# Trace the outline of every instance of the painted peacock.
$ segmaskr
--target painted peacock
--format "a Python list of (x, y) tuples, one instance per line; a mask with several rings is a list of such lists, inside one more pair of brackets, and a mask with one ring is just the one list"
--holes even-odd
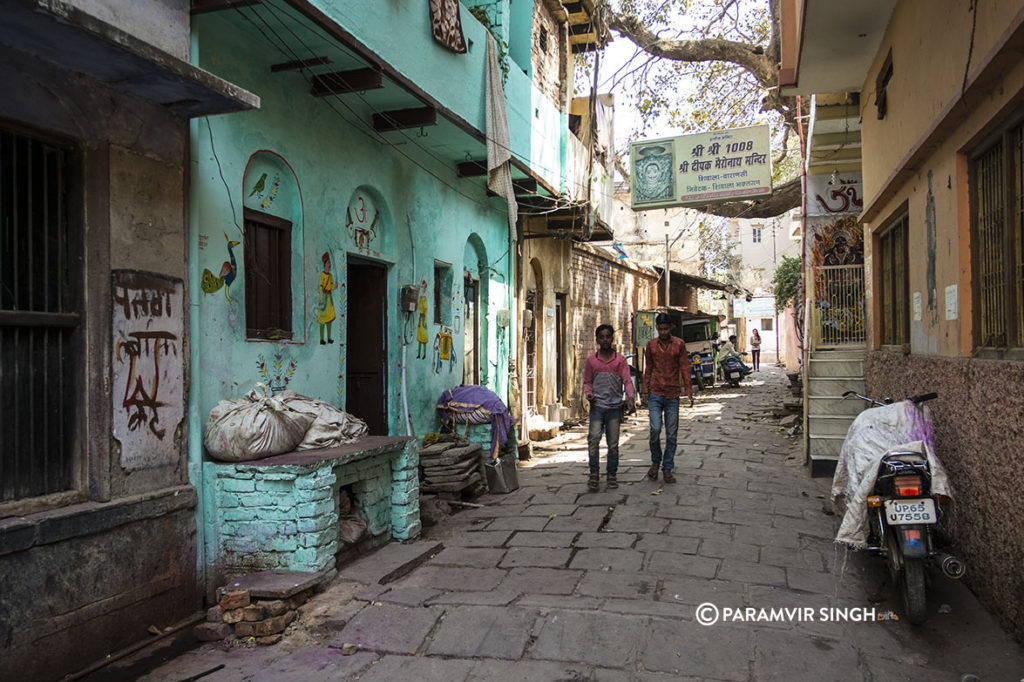
[(226, 300), (230, 302), (235, 302), (229, 293), (229, 288), (236, 278), (237, 272), (237, 266), (235, 257), (233, 253), (233, 247), (239, 245), (241, 242), (231, 240), (226, 233), (224, 235), (227, 242), (229, 261), (225, 261), (222, 265), (219, 276), (215, 276), (209, 269), (204, 269), (202, 276), (201, 288), (205, 293), (210, 294), (223, 288)]

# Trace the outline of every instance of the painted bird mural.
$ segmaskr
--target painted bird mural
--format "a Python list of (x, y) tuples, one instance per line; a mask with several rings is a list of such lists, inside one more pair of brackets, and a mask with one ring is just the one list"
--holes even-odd
[(254, 186), (249, 196), (250, 197), (263, 192), (265, 188), (265, 182), (267, 178), (268, 174), (267, 173), (263, 173), (258, 180)]
[(210, 294), (223, 288), (225, 297), (227, 301), (232, 302), (236, 301), (229, 295), (229, 288), (235, 279), (237, 272), (237, 266), (235, 257), (233, 253), (233, 247), (239, 245), (241, 242), (231, 240), (226, 233), (224, 235), (227, 242), (229, 261), (225, 261), (222, 265), (219, 276), (215, 276), (209, 269), (204, 269), (202, 276), (201, 288), (205, 293)]

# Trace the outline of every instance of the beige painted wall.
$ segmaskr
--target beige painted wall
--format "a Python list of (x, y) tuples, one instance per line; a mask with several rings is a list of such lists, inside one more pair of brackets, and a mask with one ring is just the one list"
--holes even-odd
[[(866, 224), (865, 251), (873, 291), (877, 291), (877, 234), (906, 209), (909, 216), (909, 289), (912, 303), (914, 292), (920, 292), (922, 304), (921, 321), (911, 320), (911, 352), (956, 356), (971, 352), (971, 283), (969, 265), (960, 252), (969, 252), (969, 206), (965, 155), (977, 149), (976, 139), (1005, 120), (1011, 100), (1024, 92), (1024, 62), (1018, 60), (1003, 71), (975, 106), (957, 108), (970, 45), (971, 17), (966, 5), (952, 0), (937, 0), (931, 3), (903, 2), (898, 6), (864, 84), (861, 99), (865, 207), (873, 214)], [(984, 65), (1022, 9), (1018, 3), (980, 3), (969, 72)], [(891, 48), (894, 70), (888, 89), (888, 113), (883, 120), (876, 119), (875, 78)], [(920, 155), (913, 168), (905, 162), (933, 127), (952, 118), (960, 121), (935, 148)], [(935, 206), (935, 287), (928, 286), (927, 208), (930, 196)], [(945, 292), (948, 285), (957, 285), (957, 318), (947, 321)], [(876, 297), (868, 318), (875, 348), (879, 345), (877, 318), (879, 302)], [(891, 191), (892, 197), (878, 203), (878, 196)]]

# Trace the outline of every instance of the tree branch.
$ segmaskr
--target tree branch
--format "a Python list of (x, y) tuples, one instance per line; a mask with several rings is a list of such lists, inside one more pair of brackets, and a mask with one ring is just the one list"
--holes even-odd
[(801, 179), (798, 177), (788, 182), (775, 188), (772, 194), (766, 197), (748, 201), (736, 201), (689, 207), (700, 212), (721, 217), (734, 218), (755, 218), (764, 219), (778, 216), (801, 205)]

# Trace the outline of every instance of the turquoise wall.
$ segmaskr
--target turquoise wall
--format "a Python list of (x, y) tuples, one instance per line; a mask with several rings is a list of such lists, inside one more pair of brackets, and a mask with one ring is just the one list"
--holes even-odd
[[(435, 260), (450, 264), (454, 275), (449, 304), (455, 314), (461, 311), (463, 270), (479, 273), (488, 300), (481, 324), (481, 341), (487, 350), (481, 369), (487, 386), (505, 400), (510, 337), (495, 324), (497, 310), (511, 306), (512, 271), (506, 208), (501, 200), (487, 197), (481, 181), (456, 178), (453, 167), (428, 158), (423, 169), (348, 123), (324, 101), (310, 96), (302, 75), (291, 73), (270, 75), (269, 66), (283, 59), (259, 37), (214, 14), (194, 19), (199, 65), (261, 96), (260, 110), (200, 120), (193, 124), (192, 194), (193, 286), (199, 289), (205, 270), (210, 290), (226, 271), (232, 254), (236, 263), (235, 280), (208, 293), (200, 288), (192, 313), (195, 317), (192, 399), (200, 428), (211, 408), (221, 399), (239, 397), (259, 382), (326, 400), (358, 415), (357, 401), (345, 394), (347, 338), (360, 332), (360, 321), (347, 317), (347, 257), (358, 256), (387, 266), (387, 379), (390, 432), (402, 436), (407, 430), (401, 396), (403, 365), (413, 432), (420, 435), (437, 427), (434, 405), (443, 390), (462, 383), (462, 315), (454, 315), (450, 324), (455, 360), (435, 363), (434, 346), (445, 329), (434, 323), (433, 281)], [(292, 221), (291, 275), (293, 339), (281, 343), (246, 339), (242, 225), (243, 205)], [(423, 71), (419, 64), (409, 64), (411, 77), (453, 109), (482, 107), (482, 97), (474, 88), (442, 88), (440, 73), (448, 84), (451, 73)], [(323, 253), (329, 254), (331, 275), (337, 288), (331, 295), (336, 318), (330, 331), (335, 343), (321, 346), (316, 312)], [(428, 302), (425, 350), (417, 345), (418, 316), (398, 313), (399, 288), (406, 283), (420, 287)], [(344, 13), (345, 22), (374, 24), (367, 15), (405, 13), (405, 3), (359, 3), (360, 12)], [(394, 32), (388, 44), (395, 48), (404, 32)], [(482, 62), (459, 61), (462, 70)], [(412, 14), (427, 16), (425, 4)], [(482, 71), (472, 76), (483, 83)]]

